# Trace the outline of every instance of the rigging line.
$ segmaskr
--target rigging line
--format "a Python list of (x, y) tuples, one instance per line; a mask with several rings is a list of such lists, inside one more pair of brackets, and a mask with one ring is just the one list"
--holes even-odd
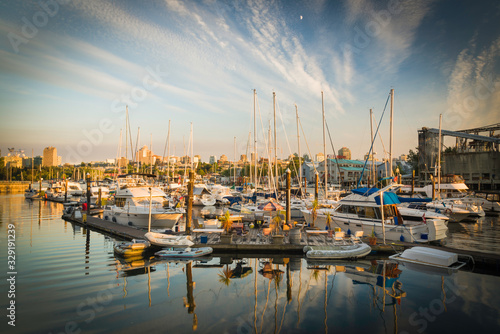
[[(305, 142), (306, 142), (306, 146), (309, 154), (310, 160), (312, 156), (307, 140), (305, 133), (303, 129), (302, 124), (299, 118), (299, 122), (300, 128), (303, 134)], [(314, 163), (313, 162), (313, 166), (315, 173), (319, 174)]]
[(334, 155), (338, 171), (339, 175), (339, 179), (340, 177), (340, 168), (337, 157), (337, 154), (335, 154), (336, 150), (335, 150), (331, 136), (328, 125), (327, 121), (325, 119), (325, 122), (326, 126), (330, 141)]
[[(290, 155), (292, 155), (292, 152), (289, 141), (286, 131), (283, 119), (283, 116), (279, 107), (279, 102), (276, 100), (278, 112), (282, 125), (282, 127), (285, 137), (288, 149)], [(293, 168), (296, 173), (297, 178), (299, 177), (298, 172), (296, 167), (295, 164), (291, 164), (293, 165)], [(298, 183), (300, 187), (300, 179)], [(300, 166), (299, 167), (300, 169)]]
[[(271, 160), (270, 152), (269, 151), (270, 143), (268, 143), (267, 136), (264, 135), (264, 132), (263, 135), (265, 146), (265, 150), (267, 154), (268, 160), (268, 169), (270, 168), (269, 164)], [(262, 132), (264, 128), (263, 123), (261, 112), (259, 106), (259, 117), (261, 124), (261, 130)], [(273, 177), (272, 179), (272, 174), (271, 172), (270, 179), (272, 181), (274, 181)], [(261, 175), (263, 174), (264, 170), (262, 167), (261, 171)]]
[(373, 144), (378, 133), (380, 125), (384, 115), (389, 99), (391, 95), (389, 94), (387, 99), (378, 125), (376, 131), (374, 135), (374, 138), (371, 142), (370, 150), (369, 151), (362, 170), (361, 173), (360, 177), (357, 183), (357, 187), (359, 188), (360, 183), (364, 173), (364, 171), (366, 168), (367, 162), (369, 157), (371, 153), (373, 148)]

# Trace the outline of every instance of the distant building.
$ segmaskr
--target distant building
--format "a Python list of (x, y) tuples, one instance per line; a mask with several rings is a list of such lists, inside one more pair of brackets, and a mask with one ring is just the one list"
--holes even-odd
[(200, 163), (201, 161), (201, 156), (199, 155), (195, 155), (193, 158), (193, 162), (196, 163)]
[(223, 155), (220, 156), (219, 163), (220, 163), (222, 164), (227, 162), (228, 161), (227, 156), (223, 154)]
[(19, 156), (8, 156), (4, 158), (5, 166), (11, 168), (22, 168), (23, 166), (23, 158)]
[(209, 157), (209, 164), (213, 164), (217, 162), (216, 156), (212, 155)]
[(117, 161), (118, 163), (118, 168), (126, 167), (128, 164), (128, 159), (124, 157), (122, 157)]
[(316, 154), (315, 158), (315, 162), (320, 162), (324, 161), (324, 155), (323, 153), (320, 153)]
[(240, 161), (244, 163), (248, 162), (247, 158), (248, 157), (244, 154), (240, 156)]
[(54, 147), (46, 147), (43, 151), (43, 157), (42, 166), (46, 167), (50, 167), (59, 165), (59, 163), (57, 153), (57, 149)]
[(149, 165), (150, 164), (154, 164), (155, 160), (154, 162), (152, 151), (148, 149), (149, 148), (145, 145), (138, 151), (137, 155), (137, 159), (141, 164), (145, 164)]
[(22, 164), (24, 168), (29, 168), (33, 167), (31, 165), (33, 159), (33, 161), (34, 168), (35, 168), (39, 167), (42, 163), (42, 158), (41, 156), (37, 156), (32, 158), (31, 157), (27, 157), (23, 158)]
[(338, 152), (339, 157), (340, 156), (342, 156), (347, 160), (351, 160), (351, 153), (350, 149), (346, 147), (342, 147)]

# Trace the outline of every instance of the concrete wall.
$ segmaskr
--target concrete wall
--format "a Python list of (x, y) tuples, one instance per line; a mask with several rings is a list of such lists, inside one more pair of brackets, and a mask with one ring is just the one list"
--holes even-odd
[(7, 193), (24, 192), (27, 188), (28, 190), (30, 182), (26, 181), (24, 182), (18, 181), (8, 182), (4, 181), (0, 181), (0, 193)]
[(467, 185), (472, 189), (500, 189), (500, 152), (479, 152), (457, 153), (456, 154), (448, 153), (443, 155), (442, 174), (455, 174), (462, 175)]

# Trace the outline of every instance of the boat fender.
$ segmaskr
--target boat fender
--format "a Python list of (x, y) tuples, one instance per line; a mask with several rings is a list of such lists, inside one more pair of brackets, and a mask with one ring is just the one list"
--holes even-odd
[(401, 242), (404, 242), (405, 240), (404, 236), (402, 235), (404, 234), (401, 234), (400, 239)]
[(351, 235), (351, 231), (349, 228), (347, 231), (347, 235), (350, 236)]
[(104, 216), (105, 221), (106, 220), (109, 220), (109, 217), (108, 216)]
[(116, 217), (112, 217), (112, 220), (115, 224), (117, 222)]

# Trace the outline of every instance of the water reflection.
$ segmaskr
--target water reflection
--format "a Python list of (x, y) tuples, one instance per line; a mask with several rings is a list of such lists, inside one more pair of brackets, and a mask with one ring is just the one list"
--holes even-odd
[[(307, 261), (299, 256), (252, 256), (233, 254), (188, 262), (159, 260), (148, 254), (140, 258), (120, 258), (113, 254), (113, 239), (75, 226), (69, 228), (61, 218), (62, 204), (35, 202), (30, 204), (21, 197), (0, 197), (0, 223), (4, 226), (9, 223), (16, 223), (16, 260), (19, 266), (16, 300), (19, 306), (19, 322), (16, 326), (19, 332), (65, 332), (66, 325), (71, 322), (83, 332), (102, 332), (104, 327), (112, 332), (172, 331), (178, 333), (206, 332), (241, 333), (305, 333), (345, 331), (352, 333), (407, 333), (419, 332), (434, 333), (471, 331), (478, 332), (495, 332), (500, 326), (500, 278), (461, 271), (456, 273), (438, 272), (389, 261), (381, 258), (351, 262), (316, 263)], [(0, 252), (0, 261), (6, 263), (6, 252)], [(0, 244), (5, 244), (6, 233), (1, 233)], [(6, 282), (1, 281), (0, 289), (6, 289)], [(482, 222), (481, 229), (492, 224)], [(0, 306), (6, 307), (4, 297)], [(103, 293), (110, 298), (102, 300)]]

